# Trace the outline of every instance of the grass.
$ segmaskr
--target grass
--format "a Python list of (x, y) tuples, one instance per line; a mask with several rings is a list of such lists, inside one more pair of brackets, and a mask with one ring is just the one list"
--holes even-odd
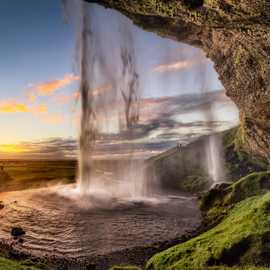
[(0, 257), (0, 270), (38, 270), (38, 268), (28, 265), (27, 264), (23, 262), (19, 262), (7, 259)]
[(37, 188), (55, 184), (58, 182), (65, 183), (65, 184), (73, 182), (75, 178), (76, 170), (76, 161), (0, 161), (0, 166), (3, 166), (4, 170), (4, 173), (10, 177), (5, 177), (0, 172), (0, 191), (8, 191), (21, 190), (31, 188)]
[[(149, 261), (146, 269), (163, 270), (206, 269), (211, 266), (220, 266), (224, 265), (228, 266), (241, 265), (264, 265), (269, 262), (270, 252), (270, 247), (269, 243), (270, 237), (270, 191), (266, 194), (249, 198), (239, 203), (231, 210), (229, 214), (222, 222), (212, 229), (182, 244), (177, 245), (152, 257)], [(246, 269), (252, 269), (251, 267)]]
[(269, 268), (261, 267), (252, 266), (240, 267), (228, 267), (221, 266), (217, 267), (209, 267), (203, 270), (264, 270), (268, 269), (269, 270)]

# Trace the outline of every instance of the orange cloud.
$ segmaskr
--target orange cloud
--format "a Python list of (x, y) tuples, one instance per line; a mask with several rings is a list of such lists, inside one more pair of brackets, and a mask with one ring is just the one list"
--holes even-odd
[(33, 103), (37, 100), (37, 96), (33, 93), (32, 92), (28, 92), (27, 95), (27, 100), (32, 103)]
[(46, 104), (41, 104), (34, 107), (29, 106), (26, 104), (22, 102), (12, 100), (10, 101), (5, 101), (0, 103), (0, 113), (27, 113), (40, 114), (47, 113), (48, 109)]
[(180, 61), (168, 64), (166, 64), (160, 65), (154, 68), (153, 71), (156, 72), (162, 73), (167, 72), (181, 70), (191, 68), (194, 64), (195, 66), (196, 62), (191, 60), (188, 60), (184, 61)]
[[(69, 95), (64, 94), (58, 95), (54, 97), (54, 101), (60, 104), (65, 104), (72, 101), (77, 100), (80, 98), (80, 90), (77, 90), (75, 91)], [(104, 84), (98, 87), (93, 90), (93, 96), (98, 96), (112, 89), (112, 85), (110, 84)]]
[(36, 114), (43, 114), (48, 112), (48, 106), (45, 104), (41, 104), (37, 106), (32, 109), (32, 112)]
[(45, 96), (53, 94), (56, 91), (64, 87), (69, 85), (73, 82), (79, 80), (79, 76), (77, 76), (73, 74), (66, 74), (63, 79), (54, 80), (49, 82), (46, 82), (38, 85), (37, 84), (35, 88), (37, 89), (39, 94)]
[(5, 101), (0, 103), (0, 113), (25, 113), (30, 112), (30, 108), (25, 104), (20, 102), (14, 101)]

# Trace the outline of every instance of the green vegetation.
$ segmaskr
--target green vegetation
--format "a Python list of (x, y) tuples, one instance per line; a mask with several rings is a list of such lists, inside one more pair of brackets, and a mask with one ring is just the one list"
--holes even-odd
[(0, 257), (0, 270), (38, 270), (38, 268), (32, 266), (27, 264), (27, 262), (19, 262), (7, 259)]
[(201, 269), (197, 269), (200, 270), (266, 270), (270, 268), (266, 267), (262, 267), (252, 266), (234, 267), (218, 266), (214, 266), (216, 267), (209, 267)]
[(215, 223), (221, 220), (234, 205), (244, 199), (248, 198), (252, 196), (265, 194), (269, 191), (270, 185), (270, 170), (265, 172), (258, 172), (252, 173), (242, 178), (228, 187), (224, 189), (218, 190), (214, 189), (207, 193), (202, 199), (201, 204), (201, 208), (204, 213), (206, 222), (210, 224)]
[(239, 180), (241, 178), (253, 172), (257, 172), (267, 170), (269, 165), (265, 163), (265, 161), (257, 157), (252, 157), (246, 153), (244, 149), (245, 141), (245, 130), (241, 125), (225, 132), (223, 138), (223, 142), (225, 153), (226, 164), (226, 168), (229, 173), (229, 178), (233, 181)]
[(212, 229), (182, 244), (180, 244), (158, 254), (151, 258), (147, 265), (147, 269), (161, 270), (168, 269), (180, 270), (187, 269), (206, 269), (206, 267), (224, 265), (230, 266), (237, 265), (264, 265), (269, 262), (270, 219), (269, 211), (270, 207), (270, 191), (266, 194), (249, 198), (239, 203), (231, 210), (226, 218), (222, 222)]
[(226, 199), (229, 203), (233, 203), (238, 202), (246, 198), (268, 192), (270, 188), (270, 171), (266, 171), (264, 172), (255, 172), (250, 174), (245, 177), (242, 178), (238, 181), (232, 185), (230, 189), (231, 191), (228, 195), (227, 199)]
[(0, 174), (0, 191), (8, 191), (21, 190), (31, 188), (37, 188), (55, 184), (60, 182), (65, 184), (73, 182), (75, 178), (76, 170), (76, 161), (1, 161), (0, 165), (3, 166), (3, 170)]
[(193, 175), (188, 176), (183, 180), (178, 182), (178, 187), (181, 191), (192, 192), (192, 193), (201, 192), (207, 190), (208, 187), (209, 189), (209, 177), (205, 175), (201, 174), (195, 174)]

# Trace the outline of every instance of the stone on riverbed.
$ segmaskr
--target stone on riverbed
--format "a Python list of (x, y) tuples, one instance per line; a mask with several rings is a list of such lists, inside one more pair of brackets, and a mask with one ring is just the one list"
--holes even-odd
[(15, 238), (21, 237), (21, 236), (25, 235), (25, 231), (20, 227), (13, 227), (11, 230), (11, 235)]

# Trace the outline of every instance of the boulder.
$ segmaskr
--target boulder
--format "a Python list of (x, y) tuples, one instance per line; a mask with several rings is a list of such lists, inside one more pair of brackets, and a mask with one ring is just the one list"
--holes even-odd
[(25, 231), (20, 227), (13, 227), (11, 230), (11, 235), (15, 238), (21, 237), (21, 236), (25, 235)]

